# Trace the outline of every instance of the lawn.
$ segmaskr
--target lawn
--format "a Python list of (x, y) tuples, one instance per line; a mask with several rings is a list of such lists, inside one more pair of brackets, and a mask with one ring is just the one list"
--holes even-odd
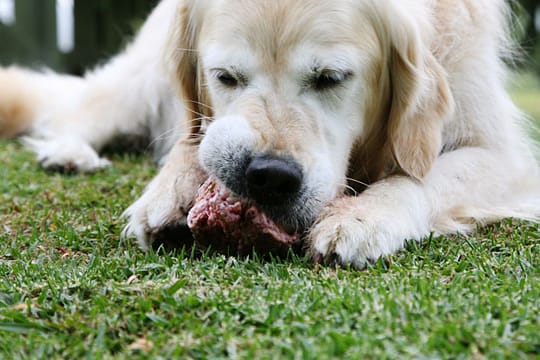
[[(91, 359), (114, 358), (237, 358), (244, 359), (287, 358), (310, 359), (349, 358), (353, 359), (440, 358), (464, 359), (499, 358), (531, 359), (540, 357), (540, 228), (533, 224), (509, 220), (479, 230), (467, 238), (460, 236), (428, 239), (420, 244), (409, 244), (406, 250), (377, 263), (365, 271), (315, 266), (299, 256), (284, 260), (237, 259), (214, 255), (197, 258), (190, 254), (160, 255), (140, 252), (132, 241), (121, 241), (119, 235), (124, 222), (118, 216), (137, 196), (156, 170), (146, 156), (114, 156), (114, 167), (95, 175), (63, 175), (47, 173), (39, 168), (31, 155), (15, 142), (5, 140), (0, 143), (0, 358), (87, 358)], [(540, 120), (540, 91), (528, 77), (529, 85), (515, 90), (516, 100)]]

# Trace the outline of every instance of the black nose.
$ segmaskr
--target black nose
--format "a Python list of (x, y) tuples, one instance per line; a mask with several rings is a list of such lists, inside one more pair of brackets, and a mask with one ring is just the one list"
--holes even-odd
[(300, 190), (302, 183), (302, 171), (299, 165), (292, 160), (287, 160), (269, 156), (260, 156), (252, 159), (246, 170), (246, 176), (248, 196), (261, 204), (279, 204), (290, 200), (296, 196)]

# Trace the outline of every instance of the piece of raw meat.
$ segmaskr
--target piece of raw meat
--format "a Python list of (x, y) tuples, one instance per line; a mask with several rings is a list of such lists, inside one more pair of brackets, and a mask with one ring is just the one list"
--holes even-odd
[(291, 248), (295, 249), (300, 248), (300, 234), (289, 234), (277, 225), (262, 212), (251, 202), (234, 194), (214, 178), (209, 178), (200, 188), (193, 207), (188, 214), (188, 225), (192, 232), (197, 244), (205, 248), (209, 247), (213, 250), (222, 253), (244, 256), (249, 255), (254, 251), (258, 254), (284, 256)]

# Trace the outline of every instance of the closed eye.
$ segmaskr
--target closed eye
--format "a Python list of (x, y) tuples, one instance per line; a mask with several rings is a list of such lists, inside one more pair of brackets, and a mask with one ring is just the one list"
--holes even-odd
[(322, 69), (324, 70), (314, 72), (316, 73), (308, 79), (308, 85), (313, 89), (320, 92), (333, 89), (339, 87), (353, 75), (352, 71), (348, 71), (327, 69)]
[(241, 86), (245, 86), (247, 80), (243, 75), (238, 73), (234, 73), (226, 69), (212, 69), (213, 76), (217, 79), (220, 84), (228, 88), (236, 88)]

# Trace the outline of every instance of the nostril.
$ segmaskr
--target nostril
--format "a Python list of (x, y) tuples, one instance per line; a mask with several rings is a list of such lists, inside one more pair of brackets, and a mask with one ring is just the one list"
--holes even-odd
[(260, 202), (266, 203), (281, 202), (290, 198), (297, 194), (300, 190), (302, 182), (302, 172), (299, 165), (295, 161), (282, 159), (266, 156), (253, 158), (246, 171), (246, 178), (249, 198), (250, 197)]
[(300, 178), (295, 173), (285, 169), (271, 168), (266, 168), (264, 169), (259, 169), (250, 171), (248, 170), (247, 176), (248, 186), (253, 189), (275, 193), (294, 193), (298, 191), (300, 186)]
[(249, 184), (253, 187), (259, 188), (263, 188), (267, 186), (267, 174), (263, 171), (251, 169), (248, 169), (247, 174), (247, 179)]

